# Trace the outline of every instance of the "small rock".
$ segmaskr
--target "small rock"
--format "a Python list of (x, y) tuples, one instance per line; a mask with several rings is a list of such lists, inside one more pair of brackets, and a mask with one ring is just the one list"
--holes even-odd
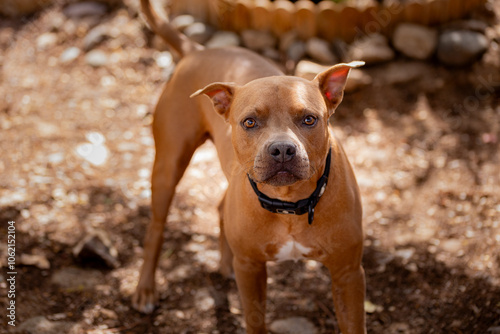
[(94, 230), (82, 239), (73, 249), (73, 255), (82, 262), (92, 262), (96, 261), (106, 265), (111, 268), (116, 268), (119, 266), (118, 253), (112, 244), (105, 232), (101, 230)]
[(348, 60), (357, 60), (364, 61), (368, 64), (373, 64), (385, 62), (392, 60), (395, 56), (394, 52), (390, 46), (386, 37), (380, 34), (371, 34), (353, 43), (347, 53)]
[(107, 7), (104, 3), (89, 1), (87, 2), (81, 2), (73, 3), (69, 5), (63, 9), (63, 13), (70, 18), (80, 18), (88, 16), (100, 16), (104, 15), (107, 11)]
[(35, 266), (39, 268), (40, 269), (50, 269), (50, 263), (44, 255), (43, 255), (22, 254), (21, 253), (20, 261), (19, 259), (20, 264), (27, 266)]
[(102, 307), (99, 311), (100, 314), (103, 318), (116, 320), (117, 318), (118, 320), (118, 316), (115, 311), (109, 309), (103, 308)]
[(371, 302), (372, 301), (365, 300), (364, 305), (365, 312), (370, 314), (373, 313), (377, 312), (381, 312), (383, 311), (383, 307), (379, 305), (377, 305)]
[(281, 334), (314, 334), (319, 333), (314, 325), (314, 324), (307, 319), (302, 317), (292, 317), (290, 318), (282, 319), (273, 321), (270, 325), (270, 330), (276, 333)]
[(409, 83), (422, 77), (424, 73), (429, 70), (425, 64), (418, 62), (395, 62), (388, 64), (384, 70), (383, 75), (381, 79), (385, 84), (389, 84), (393, 85)]
[(440, 247), (445, 251), (454, 254), (459, 253), (463, 248), (462, 242), (458, 239), (447, 239), (449, 240), (444, 240), (440, 243)]
[(212, 37), (206, 44), (207, 49), (208, 48), (217, 48), (235, 46), (239, 46), (240, 44), (240, 40), (239, 35), (235, 33), (230, 31), (217, 31)]
[(70, 322), (54, 321), (49, 320), (43, 316), (37, 316), (28, 319), (24, 321), (18, 326), (16, 328), (13, 332), (18, 332), (32, 334), (56, 334), (63, 333), (74, 334), (81, 333), (83, 330), (79, 324)]
[(329, 64), (333, 64), (337, 62), (337, 59), (333, 53), (330, 49), (329, 43), (324, 40), (314, 37), (307, 41), (306, 46), (306, 53), (314, 59), (322, 63)]
[(174, 63), (172, 54), (171, 53), (167, 51), (162, 51), (164, 52), (156, 52), (153, 56), (158, 67), (163, 68), (163, 69), (172, 67)]
[(59, 59), (61, 63), (65, 64), (73, 61), (78, 58), (78, 57), (81, 53), (81, 50), (77, 47), (69, 47), (62, 53)]
[(460, 31), (447, 31), (440, 35), (437, 54), (439, 60), (445, 65), (458, 66), (467, 65), (477, 60), (488, 49), (488, 40), (482, 33), (464, 30)]
[(289, 47), (286, 51), (287, 58), (294, 61), (298, 61), (304, 57), (307, 51), (306, 48), (306, 44), (302, 41), (294, 41)]
[(211, 27), (201, 22), (195, 22), (184, 29), (184, 34), (192, 40), (198, 43), (203, 44), (207, 42), (212, 36), (214, 33), (214, 29)]
[(58, 38), (57, 34), (53, 33), (44, 33), (38, 37), (36, 41), (37, 49), (40, 50), (46, 50), (56, 45), (58, 40)]
[(87, 64), (91, 66), (96, 67), (105, 66), (108, 62), (108, 56), (104, 51), (98, 50), (92, 50), (86, 55), (85, 59)]
[(393, 37), (393, 44), (396, 49), (409, 57), (421, 60), (427, 59), (433, 54), (436, 49), (437, 43), (437, 30), (420, 25), (408, 23), (402, 23), (396, 27)]
[(277, 41), (275, 37), (271, 34), (267, 32), (262, 31), (250, 30), (244, 30), (241, 34), (242, 40), (244, 45), (249, 48), (255, 51), (259, 51), (263, 50), (267, 48), (271, 48), (275, 47)]
[(186, 15), (188, 14), (184, 15), (180, 15), (176, 17), (171, 20), (171, 24), (177, 29), (181, 31), (185, 29), (189, 26), (195, 23), (195, 18), (191, 15)]
[(200, 311), (207, 311), (213, 309), (215, 306), (215, 302), (208, 289), (201, 289), (199, 290), (198, 290), (194, 297), (195, 303), (197, 307)]
[(88, 51), (90, 50), (103, 41), (108, 37), (109, 37), (108, 28), (108, 27), (101, 25), (90, 30), (87, 34), (83, 39), (83, 49), (84, 51)]

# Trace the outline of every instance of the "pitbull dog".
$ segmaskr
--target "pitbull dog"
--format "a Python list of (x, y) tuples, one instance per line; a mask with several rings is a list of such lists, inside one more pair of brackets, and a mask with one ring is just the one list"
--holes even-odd
[(157, 300), (155, 289), (155, 271), (163, 239), (163, 229), (175, 189), (197, 147), (208, 139), (214, 141), (228, 186), (221, 208), (220, 244), (221, 248), (221, 272), (228, 277), (234, 272), (244, 312), (247, 333), (265, 333), (266, 262), (293, 259), (311, 259), (323, 263), (331, 273), (333, 296), (337, 319), (342, 333), (366, 333), (364, 308), (365, 280), (361, 261), (363, 248), (362, 209), (357, 182), (344, 151), (329, 127), (329, 119), (343, 98), (343, 91), (350, 69), (364, 64), (360, 62), (335, 65), (310, 80), (285, 75), (269, 61), (254, 53), (242, 48), (205, 49), (177, 31), (151, 7), (149, 0), (141, 0), (142, 9), (152, 30), (166, 40), (182, 57), (157, 104), (153, 124), (156, 155), (152, 175), (152, 221), (148, 228), (144, 245), (144, 259), (137, 288), (132, 300), (134, 308), (145, 313), (153, 312)]

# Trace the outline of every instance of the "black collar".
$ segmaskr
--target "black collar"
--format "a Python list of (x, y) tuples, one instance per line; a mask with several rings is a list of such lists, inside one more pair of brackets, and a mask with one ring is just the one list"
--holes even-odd
[(308, 213), (308, 223), (312, 224), (314, 217), (314, 209), (325, 190), (327, 185), (331, 161), (331, 148), (330, 149), (326, 161), (324, 173), (317, 182), (317, 186), (316, 188), (309, 198), (303, 199), (296, 202), (288, 202), (277, 199), (270, 198), (258, 190), (256, 183), (247, 175), (251, 185), (259, 200), (262, 207), (267, 210), (274, 213), (285, 214), (300, 215)]

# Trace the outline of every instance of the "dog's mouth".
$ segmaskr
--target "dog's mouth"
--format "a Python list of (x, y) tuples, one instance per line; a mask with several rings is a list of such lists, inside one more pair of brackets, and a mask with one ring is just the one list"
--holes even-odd
[(271, 185), (272, 186), (288, 186), (293, 184), (298, 181), (303, 180), (308, 178), (308, 166), (290, 166), (286, 164), (277, 164), (270, 166), (254, 166), (253, 170), (252, 177), (255, 181)]

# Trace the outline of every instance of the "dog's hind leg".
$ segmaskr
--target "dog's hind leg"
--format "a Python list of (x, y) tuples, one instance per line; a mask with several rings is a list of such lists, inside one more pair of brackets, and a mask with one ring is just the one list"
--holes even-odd
[(143, 313), (151, 313), (154, 309), (157, 302), (157, 297), (155, 289), (155, 272), (163, 241), (163, 232), (170, 205), (175, 192), (175, 188), (185, 171), (195, 150), (207, 139), (208, 135), (204, 128), (204, 123), (201, 115), (192, 101), (186, 101), (188, 97), (184, 99), (173, 93), (171, 81), (162, 96), (156, 108), (153, 125), (153, 133), (155, 141), (156, 153), (151, 182), (152, 190), (152, 220), (147, 230), (144, 242), (143, 262), (137, 287), (132, 299), (132, 304), (134, 308)]

